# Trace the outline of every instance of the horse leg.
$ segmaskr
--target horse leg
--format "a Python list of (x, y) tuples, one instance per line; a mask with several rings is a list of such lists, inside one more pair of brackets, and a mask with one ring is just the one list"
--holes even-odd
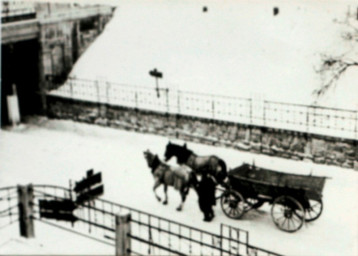
[(182, 201), (178, 207), (176, 209), (177, 211), (181, 211), (182, 210), (184, 201), (183, 196), (183, 192), (180, 192)]
[(160, 202), (161, 200), (161, 198), (157, 195), (156, 190), (161, 184), (161, 183), (157, 177), (155, 180), (155, 183), (153, 187), (153, 190), (157, 200)]
[(167, 205), (168, 202), (167, 189), (168, 186), (164, 184), (164, 189), (165, 199), (163, 203), (165, 205)]
[(181, 200), (182, 200), (180, 205), (178, 206), (176, 210), (179, 211), (181, 211), (183, 208), (184, 203), (186, 199), (186, 197), (189, 191), (189, 187), (186, 187), (180, 190)]

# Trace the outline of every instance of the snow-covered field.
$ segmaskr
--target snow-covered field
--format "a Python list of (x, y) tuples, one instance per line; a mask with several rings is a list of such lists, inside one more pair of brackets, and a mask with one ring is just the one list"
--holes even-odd
[[(285, 102), (311, 104), (314, 100), (311, 93), (320, 83), (320, 77), (316, 72), (322, 52), (337, 55), (346, 54), (353, 47), (340, 38), (345, 28), (332, 20), (344, 20), (347, 11), (356, 12), (356, 3), (350, 0), (312, 1), (291, 0), (243, 1), (228, 0), (224, 1), (213, 0), (185, 1), (180, 0), (132, 1), (123, 1), (115, 2), (118, 7), (112, 19), (103, 32), (79, 59), (71, 73), (73, 77), (104, 80), (130, 85), (149, 86), (154, 88), (155, 82), (153, 77), (149, 76), (149, 71), (155, 68), (163, 72), (163, 78), (159, 81), (160, 86), (176, 89), (203, 92), (241, 97), (256, 97)], [(343, 75), (335, 88), (319, 101), (319, 105), (352, 109), (357, 109), (357, 100), (358, 88), (355, 82), (358, 78), (358, 69), (352, 68)], [(279, 15), (273, 16), (273, 7), (279, 7)], [(202, 12), (203, 6), (207, 6), (208, 12)]]
[[(204, 223), (197, 204), (197, 195), (191, 190), (183, 211), (178, 213), (175, 209), (180, 201), (178, 194), (171, 189), (169, 193), (169, 205), (165, 206), (157, 202), (152, 192), (153, 179), (143, 157), (143, 151), (149, 149), (163, 157), (165, 146), (168, 142), (168, 138), (152, 135), (133, 133), (69, 121), (49, 120), (42, 118), (37, 118), (17, 129), (0, 131), (0, 187), (19, 184), (51, 184), (68, 186), (69, 179), (78, 180), (84, 176), (86, 170), (93, 168), (97, 171), (102, 171), (105, 187), (104, 198), (209, 231), (218, 232), (220, 223), (224, 223), (250, 231), (250, 243), (263, 248), (287, 255), (341, 255), (350, 256), (357, 255), (358, 221), (357, 217), (358, 173), (352, 170), (335, 167), (275, 158), (224, 148), (188, 143), (188, 146), (200, 155), (216, 154), (222, 157), (232, 169), (245, 161), (250, 162), (255, 161), (256, 165), (285, 172), (329, 176), (323, 192), (324, 208), (322, 216), (317, 220), (306, 225), (296, 233), (290, 234), (278, 230), (272, 222), (268, 205), (248, 213), (240, 220), (231, 220), (226, 217), (218, 205), (215, 209), (216, 217), (212, 223)], [(37, 238), (27, 241), (18, 237), (18, 228), (17, 224), (0, 230), (0, 253), (31, 254), (114, 254), (114, 248), (101, 244), (49, 227), (36, 221), (35, 232)]]

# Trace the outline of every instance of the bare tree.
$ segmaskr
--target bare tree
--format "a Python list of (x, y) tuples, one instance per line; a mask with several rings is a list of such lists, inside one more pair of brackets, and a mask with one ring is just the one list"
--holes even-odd
[(313, 94), (318, 98), (326, 93), (330, 88), (335, 87), (337, 83), (340, 78), (348, 69), (353, 67), (358, 66), (358, 9), (356, 13), (352, 13), (349, 9), (346, 14), (345, 20), (342, 21), (334, 20), (334, 22), (342, 26), (342, 31), (341, 35), (342, 41), (342, 45), (344, 45), (344, 53), (336, 54), (332, 53), (328, 54), (321, 54), (321, 62), (319, 68), (315, 71), (321, 76), (321, 83), (320, 87), (314, 90)]

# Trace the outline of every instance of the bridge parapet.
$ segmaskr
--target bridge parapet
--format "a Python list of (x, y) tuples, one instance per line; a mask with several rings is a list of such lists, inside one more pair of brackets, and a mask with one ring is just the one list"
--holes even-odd
[(2, 4), (1, 19), (2, 23), (5, 23), (19, 20), (32, 19), (36, 17), (35, 3), (31, 2), (8, 1), (7, 1), (3, 1)]
[(101, 15), (111, 15), (113, 10), (112, 7), (108, 6), (104, 6), (94, 5), (95, 6), (72, 7), (65, 11), (61, 9), (53, 11), (54, 12), (39, 12), (37, 16), (39, 20), (42, 24), (57, 22), (62, 21), (72, 21), (91, 17)]
[(39, 36), (39, 25), (37, 20), (35, 19), (31, 19), (29, 20), (19, 21), (2, 24), (1, 28), (2, 38), (2, 44), (16, 43), (16, 42), (28, 40), (37, 39)]

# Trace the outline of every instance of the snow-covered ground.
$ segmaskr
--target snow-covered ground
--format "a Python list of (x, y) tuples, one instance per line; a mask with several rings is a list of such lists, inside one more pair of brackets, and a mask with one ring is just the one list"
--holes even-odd
[(86, 237), (72, 233), (68, 231), (57, 228), (41, 222), (35, 221), (35, 238), (27, 239), (19, 236), (19, 223), (13, 223), (12, 225), (0, 230), (0, 255), (114, 255), (115, 250), (113, 246), (98, 242)]
[[(320, 83), (320, 77), (315, 71), (318, 67), (321, 53), (326, 53), (335, 55), (347, 53), (352, 46), (342, 41), (341, 36), (344, 26), (334, 23), (333, 20), (344, 20), (347, 11), (356, 12), (356, 3), (350, 0), (312, 1), (300, 1), (268, 0), (264, 1), (204, 0), (195, 1), (167, 0), (145, 1), (141, 0), (116, 2), (117, 8), (113, 18), (103, 32), (79, 59), (71, 73), (73, 77), (106, 80), (130, 85), (155, 86), (154, 78), (148, 75), (149, 71), (155, 68), (163, 72), (164, 77), (159, 82), (159, 86), (185, 90), (242, 97), (262, 97), (266, 99), (294, 103), (311, 104), (314, 100), (311, 93)], [(358, 81), (358, 69), (352, 68), (345, 73), (335, 88), (319, 101), (319, 105), (352, 109), (357, 109), (358, 87), (354, 81)], [(273, 16), (273, 7), (279, 7), (279, 15)], [(208, 12), (202, 12), (203, 6), (207, 6)]]
[[(352, 170), (335, 167), (275, 158), (225, 148), (189, 143), (188, 146), (200, 155), (216, 154), (223, 158), (232, 169), (245, 161), (250, 162), (255, 161), (256, 165), (285, 172), (329, 176), (323, 192), (324, 208), (322, 216), (317, 220), (306, 225), (296, 233), (288, 234), (277, 229), (271, 219), (269, 206), (265, 205), (258, 210), (247, 213), (242, 220), (231, 220), (226, 217), (218, 205), (215, 209), (216, 217), (212, 223), (204, 223), (197, 204), (197, 195), (192, 191), (189, 195), (183, 211), (178, 213), (175, 209), (180, 202), (179, 195), (169, 188), (169, 205), (165, 206), (157, 202), (152, 192), (153, 179), (143, 157), (143, 151), (149, 149), (163, 157), (165, 147), (168, 142), (168, 138), (154, 135), (140, 134), (68, 121), (50, 120), (39, 118), (17, 129), (0, 131), (0, 187), (19, 184), (51, 184), (68, 186), (69, 179), (80, 180), (88, 169), (93, 168), (97, 171), (102, 171), (105, 187), (104, 198), (209, 231), (218, 232), (220, 223), (224, 223), (250, 231), (250, 243), (263, 248), (287, 255), (341, 255), (350, 256), (357, 255), (358, 221), (357, 217), (358, 173)], [(27, 241), (18, 237), (18, 224), (0, 230), (0, 253), (48, 254), (52, 253), (69, 254), (114, 254), (114, 248), (88, 240), (91, 246), (85, 246), (86, 239), (36, 222), (35, 231), (37, 238)]]

